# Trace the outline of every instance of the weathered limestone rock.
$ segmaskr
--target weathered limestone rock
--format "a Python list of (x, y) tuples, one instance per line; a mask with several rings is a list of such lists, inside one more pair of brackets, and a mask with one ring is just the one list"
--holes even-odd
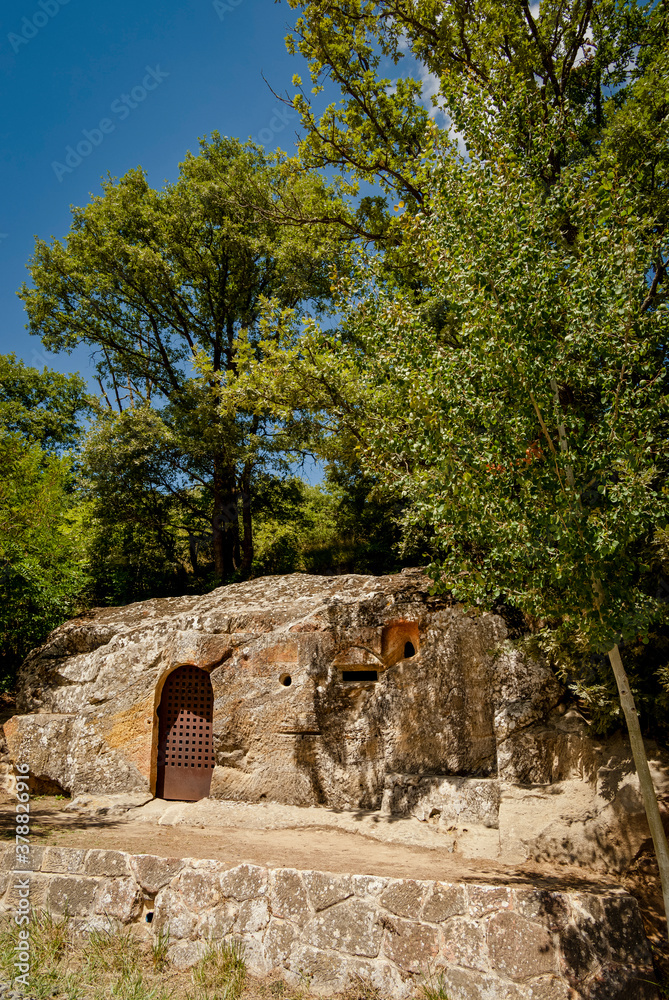
[[(449, 848), (478, 857), (552, 858), (611, 870), (627, 866), (649, 834), (625, 744), (593, 739), (588, 724), (566, 703), (565, 693), (548, 666), (513, 646), (500, 616), (472, 613), (430, 595), (430, 581), (416, 570), (392, 576), (274, 577), (220, 588), (205, 596), (146, 601), (123, 608), (98, 609), (59, 628), (27, 658), (20, 675), (18, 702), (21, 712), (3, 726), (9, 757), (29, 762), (34, 785), (62, 789), (76, 796), (71, 807), (111, 814), (140, 804), (156, 793), (159, 706), (164, 681), (179, 666), (193, 666), (209, 673), (214, 697), (212, 799), (363, 810), (410, 816), (439, 830)], [(657, 788), (662, 802), (669, 801), (669, 761), (651, 747)]]
[[(203, 597), (149, 601), (119, 609), (101, 609), (61, 627), (26, 660), (21, 672), (18, 703), (23, 713), (4, 727), (11, 754), (23, 747), (35, 776), (51, 780), (75, 795), (152, 791), (155, 780), (157, 709), (162, 682), (174, 667), (190, 664), (210, 672), (215, 697), (214, 740), (216, 764), (210, 793), (215, 797), (254, 801), (268, 799), (300, 805), (326, 804), (342, 808), (379, 808), (387, 775), (496, 774), (496, 732), (534, 721), (559, 698), (560, 689), (550, 670), (506, 644), (504, 621), (490, 614), (473, 618), (429, 594), (430, 581), (415, 571), (392, 577), (311, 577), (298, 574), (225, 587)], [(362, 670), (375, 670), (377, 680), (346, 680)], [(489, 806), (483, 822), (495, 826)]]

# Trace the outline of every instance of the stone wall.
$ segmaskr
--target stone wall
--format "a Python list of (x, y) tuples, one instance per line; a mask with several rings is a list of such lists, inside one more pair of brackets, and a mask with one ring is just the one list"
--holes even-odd
[[(344, 990), (354, 975), (366, 977), (388, 998), (407, 998), (429, 977), (441, 974), (450, 1000), (657, 1000), (648, 946), (635, 899), (621, 892), (598, 894), (545, 890), (523, 886), (448, 883), (285, 869), (273, 870), (246, 864), (230, 868), (215, 861), (137, 856), (115, 851), (39, 848), (33, 852), (30, 893), (32, 906), (49, 908), (53, 914), (69, 913), (80, 931), (109, 926), (109, 920), (135, 926), (139, 934), (152, 935), (169, 928), (171, 961), (182, 968), (194, 964), (209, 939), (231, 938), (243, 943), (249, 972), (261, 975), (274, 971), (292, 982), (308, 976), (313, 990), (324, 993)], [(14, 850), (5, 850), (0, 871), (0, 913), (11, 913), (18, 904), (17, 880), (27, 875), (13, 872)]]

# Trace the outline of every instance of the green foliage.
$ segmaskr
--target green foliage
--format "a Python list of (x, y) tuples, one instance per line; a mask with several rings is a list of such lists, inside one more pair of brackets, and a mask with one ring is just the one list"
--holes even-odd
[(45, 368), (42, 372), (16, 360), (15, 355), (0, 355), (0, 463), (4, 472), (0, 485), (0, 594), (3, 602), (0, 612), (0, 688), (11, 685), (18, 664), (31, 648), (43, 641), (49, 631), (73, 613), (86, 580), (81, 532), (83, 514), (73, 489), (72, 458), (63, 448), (74, 444), (79, 433), (78, 416), (93, 406), (79, 375), (66, 376)]
[(293, 104), (301, 115), (305, 136), (299, 151), (308, 166), (335, 166), (356, 179), (376, 180), (387, 193), (404, 198), (411, 213), (429, 203), (429, 186), (420, 171), (429, 140), (429, 117), (423, 94), (427, 74), (432, 74), (433, 104), (443, 108), (472, 153), (488, 158), (500, 141), (522, 159), (535, 176), (550, 187), (564, 165), (587, 156), (600, 140), (605, 122), (604, 104), (613, 90), (621, 102), (653, 5), (632, 0), (577, 0), (571, 4), (543, 0), (539, 10), (528, 2), (501, 5), (495, 0), (407, 0), (349, 0), (333, 5), (326, 0), (288, 0), (301, 13), (287, 42), (289, 49), (308, 58), (314, 95), (328, 82), (340, 87), (341, 98), (319, 115), (301, 83)]
[(256, 553), (253, 565), (253, 575), (262, 575), (301, 572), (320, 574), (345, 573), (384, 573), (399, 569), (400, 534), (397, 522), (397, 505), (390, 500), (384, 501), (375, 496), (373, 483), (359, 471), (345, 472), (340, 468), (330, 467), (323, 485), (309, 486), (300, 479), (265, 481), (258, 492), (260, 498), (254, 510)]
[(27, 365), (12, 354), (0, 355), (0, 425), (8, 432), (17, 434), (51, 452), (59, 448), (70, 446), (76, 442), (80, 432), (79, 415), (92, 409), (92, 400), (85, 392), (85, 382), (78, 374), (64, 375), (49, 369), (39, 370)]
[[(464, 602), (489, 606), (501, 598), (521, 609), (534, 623), (595, 653), (607, 651), (614, 642), (643, 643), (664, 619), (666, 604), (658, 595), (651, 551), (658, 532), (666, 532), (669, 511), (668, 390), (665, 362), (668, 318), (661, 281), (649, 297), (647, 275), (650, 261), (667, 259), (666, 235), (633, 209), (639, 193), (633, 178), (576, 169), (566, 172), (546, 197), (515, 161), (464, 161), (437, 151), (433, 213), (406, 218), (406, 252), (429, 288), (442, 290), (449, 320), (446, 332), (435, 325), (407, 292), (374, 293), (380, 284), (373, 260), (366, 264), (359, 285), (345, 294), (356, 303), (345, 320), (345, 338), (330, 346), (342, 359), (328, 371), (338, 376), (337, 392), (347, 391), (341, 373), (356, 367), (355, 397), (367, 397), (358, 422), (364, 467), (393, 481), (410, 501), (409, 519), (432, 527), (438, 554), (433, 567), (436, 582)], [(572, 221), (574, 233), (566, 240), (561, 229), (565, 212)], [(317, 334), (312, 356), (325, 356)]]
[(0, 685), (11, 685), (17, 667), (29, 650), (43, 641), (49, 631), (75, 612), (86, 578), (81, 533), (81, 512), (75, 506), (70, 488), (71, 459), (47, 454), (36, 444), (28, 444), (17, 435), (6, 432), (0, 435), (0, 461), (4, 470), (0, 486), (0, 569), (1, 573), (0, 644)]
[[(233, 383), (246, 354), (257, 355), (257, 323), (262, 301), (269, 298), (283, 308), (324, 310), (330, 297), (330, 270), (339, 252), (317, 224), (306, 230), (287, 221), (294, 203), (317, 214), (322, 206), (337, 206), (337, 196), (321, 179), (281, 157), (270, 159), (255, 145), (213, 134), (210, 141), (202, 141), (199, 155), (187, 154), (176, 182), (154, 191), (140, 168), (117, 180), (109, 179), (85, 208), (74, 208), (71, 230), (65, 242), (38, 240), (31, 263), (32, 286), (21, 289), (32, 333), (40, 335), (47, 348), (66, 352), (82, 342), (96, 352), (100, 386), (111, 411), (117, 407), (121, 418), (104, 422), (87, 453), (91, 463), (90, 480), (99, 491), (99, 508), (112, 498), (125, 514), (138, 505), (132, 521), (143, 518), (147, 505), (173, 497), (189, 532), (199, 533), (203, 517), (208, 525), (218, 580), (250, 569), (253, 549), (250, 518), (242, 519), (242, 538), (236, 510), (248, 509), (252, 477), (258, 466), (271, 460), (285, 443), (261, 411), (221, 410), (218, 405), (219, 384)], [(198, 496), (198, 511), (192, 509), (193, 490)]]

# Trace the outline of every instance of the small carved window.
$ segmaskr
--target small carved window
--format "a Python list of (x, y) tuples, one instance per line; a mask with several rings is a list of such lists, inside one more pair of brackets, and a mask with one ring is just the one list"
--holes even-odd
[(378, 670), (344, 670), (342, 673), (342, 681), (347, 682), (378, 681)]

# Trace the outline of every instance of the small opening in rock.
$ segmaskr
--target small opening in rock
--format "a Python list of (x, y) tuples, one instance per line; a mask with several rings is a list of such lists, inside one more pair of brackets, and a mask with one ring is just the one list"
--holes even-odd
[(415, 656), (415, 649), (413, 643), (410, 641), (406, 641), (404, 648), (404, 658), (409, 658)]
[(150, 911), (145, 914), (145, 919), (147, 923), (151, 923), (153, 919), (154, 913), (153, 911)]
[(378, 681), (378, 671), (374, 670), (360, 670), (358, 671), (343, 671), (342, 676), (342, 680), (346, 682), (357, 681)]
[(292, 684), (292, 677), (288, 674), (284, 674), (280, 676), (280, 681), (282, 685), (287, 687)]

